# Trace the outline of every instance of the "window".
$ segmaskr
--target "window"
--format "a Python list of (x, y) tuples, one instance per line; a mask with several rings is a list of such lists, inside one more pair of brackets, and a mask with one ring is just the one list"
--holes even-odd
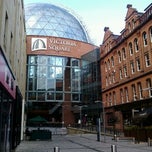
[(132, 26), (134, 30), (135, 27), (135, 20), (133, 19), (132, 22)]
[(108, 86), (108, 78), (106, 76), (106, 86)]
[(124, 76), (127, 77), (127, 68), (128, 67), (124, 66)]
[(126, 58), (126, 51), (124, 47), (122, 50), (123, 60), (127, 59)]
[(131, 25), (132, 24), (128, 23), (128, 29), (130, 33), (131, 31)]
[(139, 39), (135, 38), (134, 42), (134, 46), (136, 53), (139, 49), (138, 44), (138, 40)]
[(106, 102), (108, 102), (108, 94), (106, 94)]
[(123, 77), (122, 73), (122, 69), (119, 69), (119, 74), (121, 80)]
[(125, 94), (126, 102), (129, 102), (129, 98), (128, 89), (126, 86), (125, 90)]
[(112, 83), (115, 83), (115, 72), (112, 72), (112, 76), (111, 74), (112, 78)]
[(107, 73), (107, 63), (105, 61), (105, 70)]
[(136, 59), (137, 67), (137, 71), (140, 71), (141, 70), (140, 59), (138, 58)]
[(120, 89), (120, 95), (121, 103), (124, 103), (123, 94), (123, 89)]
[(4, 46), (6, 50), (7, 43), (7, 39), (8, 31), (8, 15), (6, 11), (5, 19), (4, 32), (4, 40), (3, 38), (4, 42)]
[(111, 84), (111, 75), (109, 75), (109, 84)]
[(147, 35), (145, 31), (142, 36), (143, 38), (144, 47), (145, 46), (147, 46)]
[(112, 105), (112, 94), (110, 92), (109, 97), (109, 103), (111, 107)]
[(130, 55), (133, 55), (133, 50), (132, 43), (130, 41), (129, 46)]
[(111, 60), (111, 64), (113, 68), (114, 65), (114, 57), (112, 55)]
[(120, 51), (118, 51), (118, 55), (119, 63), (121, 62), (121, 55)]
[(152, 43), (152, 27), (150, 27), (150, 32), (149, 30), (150, 36), (150, 40)]
[(134, 68), (134, 64), (133, 60), (130, 64), (131, 68), (131, 73), (134, 74), (135, 70)]
[(149, 67), (150, 65), (150, 60), (148, 52), (146, 55), (145, 53), (145, 61), (146, 67)]
[(140, 81), (137, 85), (138, 86), (139, 98), (142, 99), (143, 97), (142, 86)]
[(108, 58), (108, 68), (110, 71), (110, 60)]
[(152, 97), (152, 83), (150, 78), (146, 80), (147, 87), (148, 89), (149, 97)]
[(135, 101), (137, 98), (135, 85), (133, 83), (132, 87), (132, 91), (133, 99)]
[(115, 106), (116, 104), (116, 92), (114, 90), (113, 95), (113, 100)]

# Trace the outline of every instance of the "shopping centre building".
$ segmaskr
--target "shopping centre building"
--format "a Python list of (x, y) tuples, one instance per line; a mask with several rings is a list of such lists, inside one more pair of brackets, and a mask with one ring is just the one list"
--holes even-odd
[(114, 129), (123, 131), (126, 126), (136, 125), (139, 126), (150, 126), (152, 121), (151, 98), (152, 100), (152, 9), (152, 5), (147, 6), (144, 13), (139, 12), (131, 5), (127, 5), (127, 11), (125, 21), (125, 26), (120, 35), (113, 34), (108, 27), (104, 28), (105, 33), (102, 44), (98, 48), (90, 39), (86, 28), (74, 13), (62, 7), (46, 3), (32, 3), (24, 7), (23, 0), (10, 1), (8, 0), (2, 0), (0, 3), (0, 80), (0, 151), (10, 151), (14, 149), (23, 138), (23, 134), (25, 127), (56, 126), (54, 127), (74, 125), (96, 125), (97, 118), (104, 118), (104, 122), (106, 129)]
[[(46, 120), (45, 125), (42, 121), (42, 125), (56, 126), (63, 125), (65, 126), (77, 124), (81, 118), (81, 122), (86, 123), (86, 119), (95, 123), (97, 112), (93, 113), (91, 108), (93, 104), (96, 112), (98, 107), (95, 103), (98, 95), (101, 90), (99, 61), (99, 47), (92, 44), (85, 28), (81, 21), (69, 11), (61, 7), (46, 3), (38, 3), (25, 6), (25, 18), (27, 37), (27, 76), (26, 99), (26, 104), (27, 126), (36, 125), (31, 122), (35, 117), (40, 116)], [(85, 111), (85, 114), (82, 112)]]

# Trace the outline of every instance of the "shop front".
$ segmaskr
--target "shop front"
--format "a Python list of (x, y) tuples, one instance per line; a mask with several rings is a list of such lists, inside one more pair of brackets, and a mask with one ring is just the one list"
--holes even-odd
[[(0, 151), (5, 152), (10, 152), (13, 146), (13, 141), (12, 143), (14, 137), (12, 135), (15, 133), (12, 131), (16, 130), (14, 128), (14, 119), (15, 121), (14, 114), (15, 104), (17, 101), (16, 97), (17, 95), (16, 88), (15, 79), (11, 71), (3, 54), (1, 50), (0, 51)], [(20, 109), (20, 107), (17, 108)]]

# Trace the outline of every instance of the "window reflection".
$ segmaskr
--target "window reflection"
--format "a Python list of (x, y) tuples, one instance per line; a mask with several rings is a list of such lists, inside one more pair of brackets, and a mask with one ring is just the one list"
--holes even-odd
[[(30, 102), (30, 100), (47, 101), (52, 101), (63, 100), (63, 95), (64, 91), (71, 91), (76, 93), (74, 94), (79, 94), (80, 92), (80, 67), (79, 69), (80, 61), (77, 59), (64, 57), (46, 56), (32, 56), (28, 57), (28, 64), (29, 62), (28, 69), (27, 98)], [(80, 98), (72, 97), (71, 95), (71, 99), (76, 98), (72, 101), (80, 101)]]

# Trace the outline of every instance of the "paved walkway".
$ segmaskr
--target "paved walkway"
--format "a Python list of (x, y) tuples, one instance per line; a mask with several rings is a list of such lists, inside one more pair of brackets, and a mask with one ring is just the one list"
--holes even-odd
[(106, 135), (106, 142), (104, 142), (104, 139), (102, 135), (101, 140), (101, 142), (97, 141), (97, 137), (96, 134), (82, 134), (80, 135), (53, 135), (52, 140), (53, 141), (22, 141), (18, 147), (17, 148), (15, 152), (55, 152), (54, 147), (58, 147), (60, 148), (60, 152), (114, 152), (116, 151), (111, 150), (111, 146), (114, 145), (116, 146), (117, 150), (116, 152), (148, 152), (152, 152), (152, 146), (148, 146), (147, 143), (142, 143), (136, 144), (132, 142), (134, 141), (128, 140), (120, 140), (116, 142), (117, 141), (112, 140), (112, 137), (107, 137)]

